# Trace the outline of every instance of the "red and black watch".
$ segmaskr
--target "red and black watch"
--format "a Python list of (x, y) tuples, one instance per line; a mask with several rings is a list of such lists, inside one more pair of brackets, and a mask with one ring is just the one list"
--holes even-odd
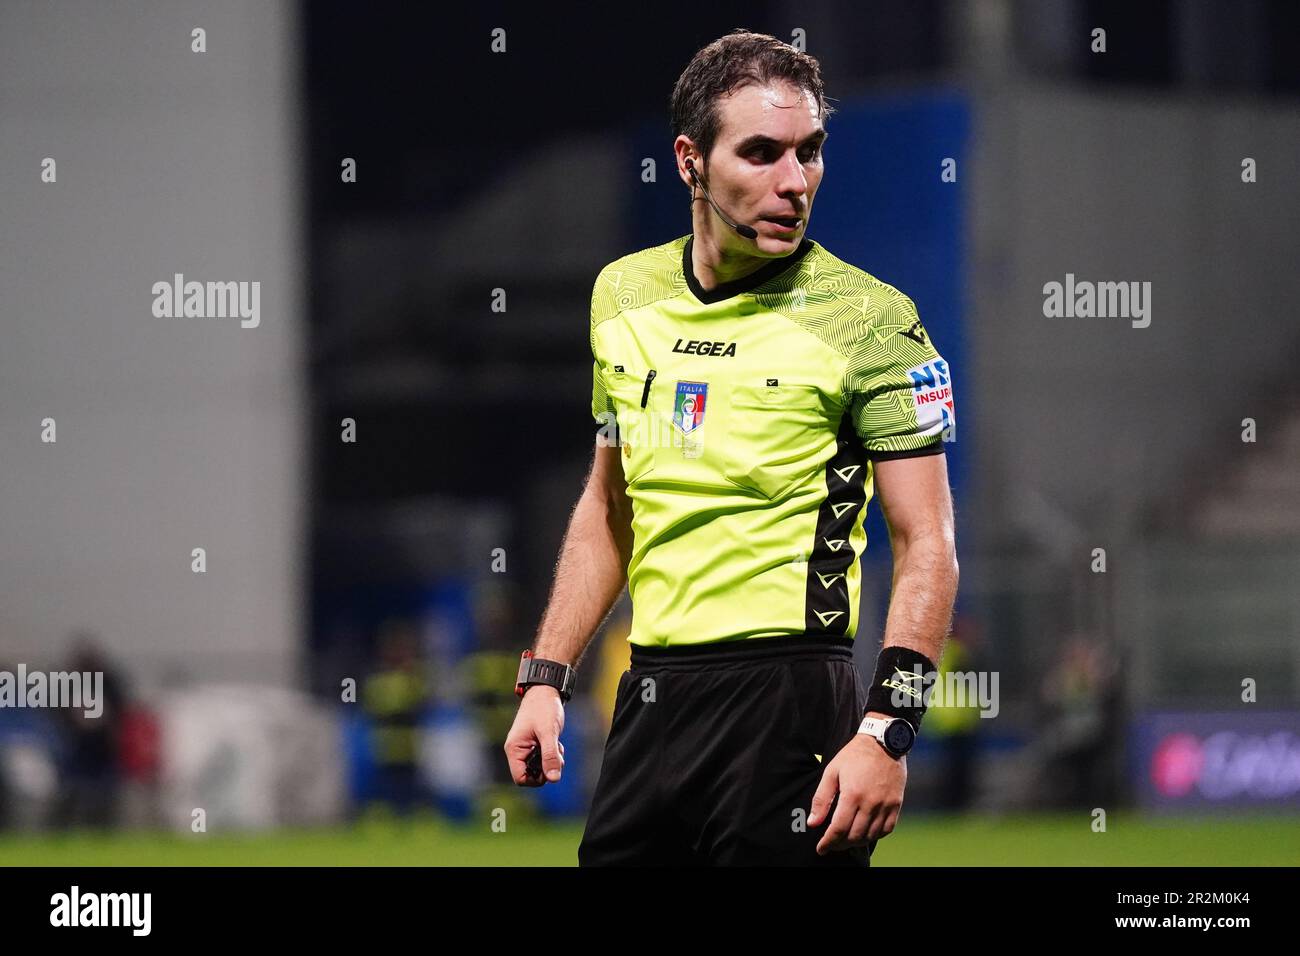
[(527, 687), (534, 684), (543, 684), (557, 688), (562, 701), (567, 702), (571, 699), (575, 678), (575, 670), (567, 664), (534, 657), (532, 650), (524, 650), (522, 654), (515, 689), (517, 696), (523, 696)]

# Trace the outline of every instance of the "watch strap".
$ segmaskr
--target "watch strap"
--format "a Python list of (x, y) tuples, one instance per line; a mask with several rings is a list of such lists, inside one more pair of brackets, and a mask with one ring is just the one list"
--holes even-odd
[(915, 744), (916, 734), (915, 730), (905, 718), (893, 717), (882, 718), (878, 717), (866, 716), (856, 732), (866, 734), (876, 739), (881, 746), (887, 753), (896, 758), (907, 755), (911, 748), (910, 744), (906, 751), (896, 752), (886, 744), (886, 730), (896, 721), (904, 721), (912, 731), (911, 742)]
[(535, 684), (544, 684), (556, 688), (564, 702), (568, 702), (572, 695), (575, 678), (575, 671), (571, 666), (563, 663), (535, 657), (531, 650), (524, 650), (522, 654), (516, 682), (516, 694), (522, 697), (528, 686)]

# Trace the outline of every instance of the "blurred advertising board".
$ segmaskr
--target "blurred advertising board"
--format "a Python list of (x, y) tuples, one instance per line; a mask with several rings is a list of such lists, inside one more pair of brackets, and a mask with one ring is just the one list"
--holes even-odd
[(1139, 805), (1150, 810), (1182, 810), (1263, 809), (1300, 810), (1300, 711), (1240, 711), (1220, 712), (1155, 712), (1142, 715), (1134, 723), (1130, 739), (1130, 767)]

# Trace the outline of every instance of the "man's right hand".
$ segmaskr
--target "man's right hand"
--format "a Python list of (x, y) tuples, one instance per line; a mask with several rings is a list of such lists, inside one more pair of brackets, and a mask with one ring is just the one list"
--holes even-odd
[[(512, 778), (517, 785), (537, 787), (560, 780), (563, 766), (563, 744), (558, 740), (564, 724), (564, 706), (557, 689), (548, 685), (534, 684), (526, 688), (515, 719), (504, 746)], [(527, 766), (529, 756), (534, 748), (540, 748), (542, 775), (530, 776)]]

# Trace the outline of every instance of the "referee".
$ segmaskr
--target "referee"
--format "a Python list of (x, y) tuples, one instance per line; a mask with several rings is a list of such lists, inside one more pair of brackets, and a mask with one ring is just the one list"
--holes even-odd
[[(626, 584), (632, 601), (631, 666), (620, 679), (604, 760), (578, 855), (580, 865), (869, 865), (872, 848), (897, 824), (906, 780), (906, 754), (915, 738), (951, 619), (958, 577), (944, 444), (955, 428), (951, 374), (906, 296), (805, 237), (822, 172), (827, 107), (817, 60), (772, 37), (736, 30), (697, 52), (671, 94), (677, 173), (691, 190), (692, 233), (624, 257), (600, 270), (591, 298), (592, 413), (599, 425), (592, 469), (569, 522), (548, 604), (533, 647), (523, 654), (517, 688), (522, 700), (504, 749), (516, 784), (538, 786), (560, 779), (564, 754), (559, 739), (578, 661)], [(858, 623), (865, 510), (874, 489), (880, 498), (893, 552), (892, 594), (882, 648), (869, 687), (864, 687), (850, 654)]]

